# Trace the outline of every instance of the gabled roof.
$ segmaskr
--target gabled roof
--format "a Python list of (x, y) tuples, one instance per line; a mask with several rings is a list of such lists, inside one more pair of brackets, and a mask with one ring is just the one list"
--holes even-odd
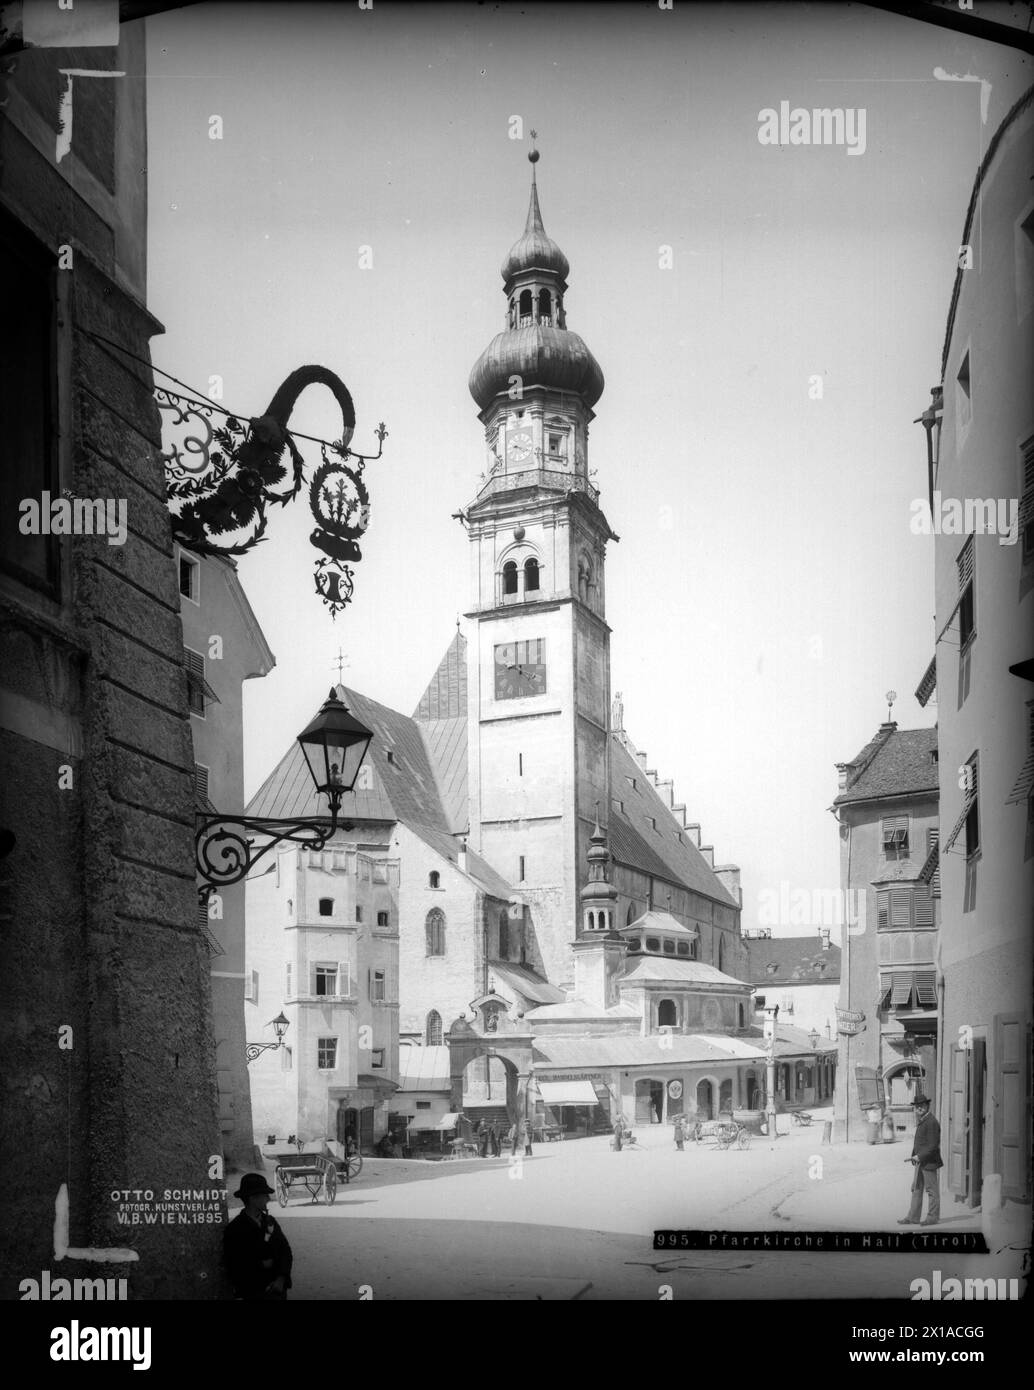
[[(708, 865), (706, 860), (677, 822), (643, 770), (618, 737), (611, 738), (612, 779), (615, 792), (607, 827), (612, 857), (617, 862), (674, 884), (680, 884), (722, 904), (735, 907), (739, 905)], [(622, 779), (635, 783), (635, 790)]]
[(835, 799), (835, 805), (907, 795), (928, 794), (935, 797), (938, 792), (937, 729), (898, 730), (888, 725), (847, 765), (847, 786)]
[[(448, 836), (450, 828), (424, 742), (414, 721), (359, 693), (338, 684), (335, 694), (360, 721), (374, 732), (366, 758), (374, 772), (372, 787), (345, 794), (340, 815), (346, 820), (400, 821), (414, 829), (420, 825)], [(249, 803), (249, 816), (284, 817), (326, 815), (324, 799), (318, 798), (299, 745), (295, 742)]]
[(748, 962), (747, 976), (751, 983), (760, 986), (837, 983), (840, 979), (841, 959), (840, 947), (832, 945), (825, 951), (816, 933), (807, 936), (746, 939)]
[[(490, 864), (468, 847), (466, 876), (487, 894), (504, 902), (508, 902), (514, 897), (514, 890)], [(460, 872), (459, 857), (462, 845), (452, 836), (421, 823), (402, 821), (405, 825), (427, 845), (448, 861)]]
[(627, 961), (621, 979), (621, 984), (649, 982), (669, 982), (681, 985), (724, 985), (744, 989), (749, 987), (747, 983), (729, 976), (708, 963), (668, 957), (646, 956), (630, 956)]

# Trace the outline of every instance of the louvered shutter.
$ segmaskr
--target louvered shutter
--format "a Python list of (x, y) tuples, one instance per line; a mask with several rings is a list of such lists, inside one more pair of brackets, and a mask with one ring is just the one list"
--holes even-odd
[(917, 1004), (924, 1006), (935, 1006), (937, 1001), (936, 996), (935, 974), (934, 970), (918, 970), (913, 973)]
[(890, 894), (886, 891), (877, 893), (877, 910), (878, 930), (886, 930), (890, 924), (889, 916)]
[(911, 891), (906, 889), (892, 889), (890, 893), (891, 907), (891, 915), (890, 926), (895, 927), (907, 927), (911, 925), (910, 903), (911, 899)]
[(957, 559), (957, 564), (960, 594), (964, 591), (968, 584), (972, 583), (974, 570), (974, 538), (971, 534), (967, 539)]
[(929, 889), (924, 886), (918, 886), (913, 892), (914, 926), (919, 927), (932, 927), (934, 923), (934, 913), (933, 900)]
[(908, 1005), (913, 990), (913, 975), (912, 971), (902, 972), (895, 971), (893, 975), (891, 1002), (892, 1008), (904, 1007)]

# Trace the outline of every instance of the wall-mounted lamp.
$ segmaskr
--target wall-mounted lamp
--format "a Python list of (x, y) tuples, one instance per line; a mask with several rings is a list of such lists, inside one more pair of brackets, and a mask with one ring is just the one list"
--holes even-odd
[(282, 1046), (286, 1030), (290, 1026), (289, 1021), (282, 1011), (271, 1023), (276, 1035), (276, 1042), (264, 1044), (248, 1044), (246, 1048), (246, 1061), (248, 1065), (264, 1051), (278, 1049)]

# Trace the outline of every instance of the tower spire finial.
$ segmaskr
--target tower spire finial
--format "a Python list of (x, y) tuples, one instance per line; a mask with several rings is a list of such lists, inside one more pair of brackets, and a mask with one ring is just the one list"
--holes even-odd
[(545, 235), (538, 198), (535, 167), (540, 157), (540, 153), (534, 145), (538, 133), (531, 129), (530, 134), (533, 143), (527, 157), (532, 166), (532, 182), (527, 219), (526, 220), (525, 235), (535, 232)]

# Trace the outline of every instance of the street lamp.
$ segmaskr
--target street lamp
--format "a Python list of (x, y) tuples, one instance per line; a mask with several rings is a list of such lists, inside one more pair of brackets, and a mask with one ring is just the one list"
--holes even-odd
[(264, 1044), (247, 1044), (246, 1049), (246, 1061), (248, 1065), (264, 1051), (279, 1049), (283, 1044), (284, 1036), (289, 1025), (289, 1021), (282, 1011), (271, 1023), (276, 1035), (276, 1042)]
[[(338, 829), (351, 830), (352, 824), (338, 821), (343, 794), (352, 790), (373, 734), (357, 720), (331, 690), (318, 715), (297, 738), (318, 794), (327, 796), (331, 818), (304, 817), (292, 819), (243, 817), (203, 812), (196, 815), (195, 854), (197, 872), (204, 882), (198, 893), (202, 904), (217, 889), (243, 881), (259, 859), (284, 840), (312, 850), (321, 851)], [(267, 838), (257, 850), (249, 831)]]
[(776, 1032), (776, 1022), (780, 1005), (766, 1004), (762, 1010), (765, 1016), (764, 1035), (768, 1045), (766, 1064), (766, 1125), (768, 1138), (777, 1138), (775, 1090), (775, 1056), (774, 1051)]

